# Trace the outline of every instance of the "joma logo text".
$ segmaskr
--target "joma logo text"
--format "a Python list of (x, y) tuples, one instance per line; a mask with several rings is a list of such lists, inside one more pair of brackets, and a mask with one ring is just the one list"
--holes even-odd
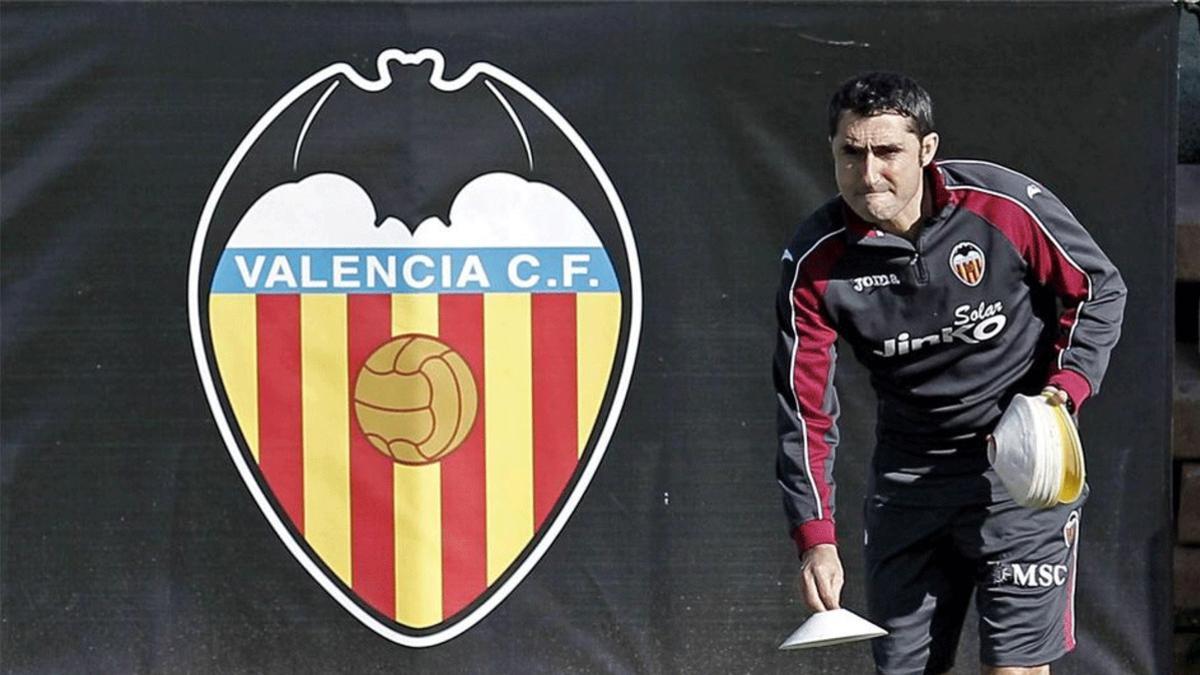
[(854, 291), (859, 292), (869, 288), (880, 287), (891, 285), (897, 285), (901, 283), (899, 277), (895, 274), (880, 274), (857, 277), (852, 280), (852, 287)]

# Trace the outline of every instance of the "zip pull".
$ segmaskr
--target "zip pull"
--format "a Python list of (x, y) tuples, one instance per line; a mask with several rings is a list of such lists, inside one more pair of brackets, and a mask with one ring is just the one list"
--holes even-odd
[(928, 277), (927, 270), (924, 264), (921, 253), (919, 251), (915, 251), (909, 265), (915, 268), (915, 274), (917, 285), (925, 285), (928, 281)]

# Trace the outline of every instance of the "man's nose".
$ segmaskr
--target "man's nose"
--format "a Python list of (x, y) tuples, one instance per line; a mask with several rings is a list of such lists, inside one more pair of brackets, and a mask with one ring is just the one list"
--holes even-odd
[(878, 180), (881, 167), (880, 160), (869, 152), (865, 154), (861, 167), (863, 181), (868, 185), (874, 186)]

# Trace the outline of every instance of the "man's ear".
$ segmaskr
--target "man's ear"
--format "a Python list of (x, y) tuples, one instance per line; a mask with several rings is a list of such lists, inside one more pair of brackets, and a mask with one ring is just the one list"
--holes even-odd
[(940, 136), (935, 132), (930, 132), (921, 139), (919, 158), (922, 167), (926, 167), (934, 158), (939, 144)]

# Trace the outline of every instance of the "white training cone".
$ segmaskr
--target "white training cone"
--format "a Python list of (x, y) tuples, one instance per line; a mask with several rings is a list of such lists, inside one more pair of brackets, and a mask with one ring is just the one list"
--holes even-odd
[(789, 636), (779, 647), (780, 650), (788, 650), (827, 646), (875, 638), (888, 634), (884, 630), (844, 608), (815, 613)]
[(1085, 477), (1084, 457), (1074, 421), (1064, 407), (1052, 401), (1046, 396), (1029, 396), (1017, 395), (1001, 417), (989, 440), (988, 457), (996, 473), (1017, 503), (1030, 508), (1048, 508), (1060, 503), (1069, 503), (1078, 498), (1082, 491)]
[(1014, 500), (1024, 506), (1041, 506), (1044, 496), (1041, 483), (1046, 473), (1041, 470), (1039, 439), (1040, 435), (1032, 397), (1018, 395), (1011, 401), (988, 440), (988, 454), (990, 463)]

